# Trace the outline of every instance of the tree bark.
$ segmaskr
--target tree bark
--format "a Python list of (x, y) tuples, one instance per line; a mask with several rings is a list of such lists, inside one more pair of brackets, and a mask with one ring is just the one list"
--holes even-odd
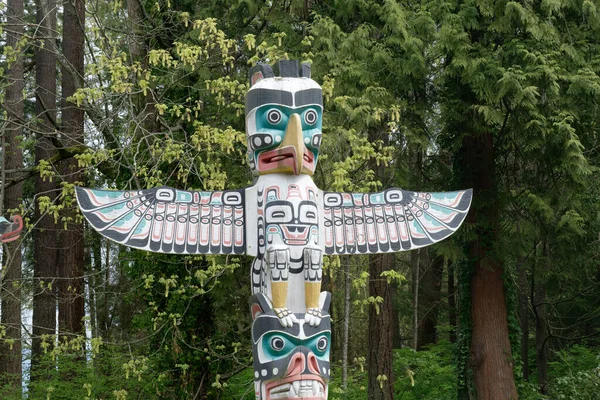
[[(43, 351), (41, 345), (43, 335), (54, 335), (56, 328), (56, 302), (55, 291), (57, 271), (57, 227), (52, 216), (41, 211), (36, 196), (35, 209), (35, 228), (33, 232), (34, 244), (34, 282), (31, 381), (41, 378), (39, 364)], [(37, 135), (35, 150), (36, 166), (42, 161), (47, 161), (56, 155), (57, 151), (53, 145), (50, 137), (55, 134), (56, 110), (56, 0), (36, 0), (36, 12), (39, 37), (35, 55), (36, 69), (36, 101), (35, 108), (38, 121), (36, 125)], [(37, 196), (47, 196), (54, 202), (56, 195), (56, 183), (48, 178), (44, 178), (37, 174), (35, 182), (35, 191)]]
[(86, 301), (89, 312), (89, 330), (93, 338), (97, 337), (97, 326), (95, 293), (94, 290), (96, 282), (94, 263), (91, 246), (85, 248), (85, 272), (88, 277), (84, 288), (84, 292), (86, 296)]
[(368, 341), (369, 345), (367, 361), (368, 371), (368, 400), (388, 400), (393, 399), (393, 385), (394, 379), (392, 365), (392, 320), (391, 316), (392, 310), (391, 289), (385, 278), (381, 277), (381, 273), (394, 268), (395, 254), (378, 254), (370, 256), (369, 269), (370, 278), (369, 283), (369, 296), (383, 298), (383, 302), (369, 306), (369, 324)]
[(92, 259), (90, 269), (91, 267), (90, 282), (88, 282), (90, 302), (90, 313), (92, 337), (96, 338), (100, 336), (99, 321), (99, 316), (98, 318), (100, 303), (98, 293), (98, 289), (103, 281), (102, 276), (102, 243), (100, 235), (93, 235), (90, 252)]
[[(413, 304), (413, 348), (416, 352), (418, 348), (419, 328), (419, 304), (421, 269), (421, 258), (425, 255), (427, 250), (416, 249), (411, 251), (410, 256), (411, 263)], [(422, 176), (423, 160), (423, 151), (419, 148), (415, 148), (413, 154), (414, 162), (412, 190), (419, 191), (421, 190), (423, 178)]]
[[(6, 340), (11, 340), (12, 344), (5, 341), (0, 341), (0, 398), (17, 397), (21, 390), (22, 360), (21, 347), (21, 240), (4, 245), (2, 264), (3, 268), (0, 283), (1, 311), (1, 325), (6, 328)], [(6, 45), (14, 49), (16, 58), (7, 68), (8, 84), (4, 105), (7, 116), (7, 125), (3, 135), (3, 165), (4, 171), (15, 171), (23, 168), (23, 156), (22, 151), (17, 144), (21, 142), (20, 138), (23, 134), (24, 108), (23, 98), (24, 78), (23, 58), (19, 43), (23, 36), (24, 26), (24, 5), (23, 0), (8, 0), (6, 27)], [(21, 183), (4, 190), (3, 211), (13, 214), (12, 210), (20, 207), (23, 192)], [(4, 173), (2, 184), (18, 177), (16, 173)]]
[[(105, 338), (111, 337), (112, 331), (112, 318), (110, 317), (109, 294), (111, 292), (109, 289), (111, 278), (110, 270), (111, 260), (111, 243), (109, 240), (101, 239), (101, 242), (105, 243), (106, 247), (105, 251), (104, 276), (102, 274), (98, 274), (98, 278), (103, 277), (102, 284), (98, 286), (101, 288), (101, 292), (102, 308), (97, 310), (98, 316), (99, 335)], [(98, 298), (97, 300), (98, 304), (100, 301)]]
[[(147, 69), (148, 46), (146, 42), (151, 34), (147, 31), (147, 27), (144, 23), (144, 13), (140, 0), (127, 0), (128, 18), (131, 32), (129, 44), (130, 55), (132, 62), (139, 62), (143, 69)], [(137, 118), (135, 137), (140, 138), (145, 136), (149, 133), (159, 132), (160, 127), (156, 119), (157, 115), (156, 104), (152, 96), (152, 91), (148, 90), (146, 94), (141, 92), (133, 96), (134, 108)]]
[(451, 343), (456, 343), (457, 337), (456, 338), (457, 324), (457, 313), (456, 298), (455, 279), (454, 264), (449, 260), (447, 269), (448, 281), (448, 296), (449, 320), (450, 328), (449, 339)]
[[(479, 400), (517, 399), (517, 393), (514, 380), (512, 359), (508, 328), (506, 301), (502, 276), (504, 267), (495, 257), (493, 248), (497, 238), (499, 217), (498, 212), (498, 199), (495, 178), (493, 136), (491, 132), (478, 133), (473, 125), (471, 133), (463, 136), (461, 152), (463, 157), (462, 163), (465, 169), (466, 184), (472, 187), (474, 202), (466, 222), (472, 224), (477, 223), (477, 239), (468, 244), (468, 256), (473, 268), (471, 279), (471, 309), (472, 331), (470, 360), (473, 373), (475, 386)], [(471, 115), (471, 120), (476, 120), (475, 116)]]
[(418, 334), (419, 328), (418, 324), (419, 316), (419, 292), (420, 270), (420, 249), (411, 250), (410, 257), (411, 266), (412, 284), (413, 308), (413, 341), (412, 346), (413, 350), (417, 351)]
[(421, 350), (425, 345), (437, 343), (437, 327), (440, 304), (443, 268), (444, 260), (442, 256), (435, 256), (424, 273), (420, 283), (422, 288), (421, 292), (420, 307), (420, 315), (417, 346), (417, 350)]
[(345, 392), (347, 389), (348, 357), (349, 339), (350, 312), (351, 292), (351, 286), (350, 269), (351, 261), (350, 257), (343, 257), (344, 277), (344, 308), (343, 331), (342, 358), (342, 387)]
[[(66, 336), (83, 334), (84, 330), (83, 318), (85, 314), (85, 303), (83, 282), (84, 268), (84, 251), (83, 224), (76, 221), (77, 214), (75, 197), (65, 210), (63, 216), (66, 220), (66, 229), (59, 232), (58, 267), (59, 278), (58, 287), (59, 331)], [(63, 143), (68, 147), (83, 145), (84, 111), (75, 104), (67, 100), (70, 96), (74, 95), (83, 78), (84, 68), (84, 27), (85, 9), (83, 0), (69, 0), (64, 3), (63, 32), (63, 55), (69, 67), (62, 69), (62, 97), (61, 101), (62, 115), (62, 135)], [(76, 159), (70, 158), (61, 162), (61, 174), (65, 183), (72, 184), (82, 181), (83, 175), (78, 167)]]
[[(391, 285), (381, 275), (383, 271), (395, 269), (395, 253), (369, 255), (369, 296), (376, 299), (381, 298), (383, 303), (377, 303), (369, 306), (368, 350), (367, 359), (368, 381), (368, 400), (386, 400), (393, 399), (393, 377), (392, 360), (393, 356), (392, 347), (392, 294)], [(372, 159), (369, 164), (377, 179), (386, 187), (386, 178), (390, 177), (392, 171), (381, 164), (379, 165)], [(369, 128), (368, 137), (371, 143), (381, 140), (386, 146), (390, 141), (385, 129)]]
[(119, 261), (118, 266), (118, 293), (121, 293), (118, 303), (118, 311), (117, 315), (119, 320), (119, 328), (122, 339), (126, 339), (131, 327), (133, 315), (133, 305), (130, 300), (126, 298), (125, 294), (129, 292), (129, 288), (131, 283), (127, 276), (125, 269), (126, 263)]
[(521, 329), (521, 356), (523, 376), (523, 380), (529, 380), (529, 303), (527, 275), (527, 271), (524, 258), (519, 258), (518, 265), (519, 270), (518, 273), (518, 280), (519, 290), (518, 294), (519, 308), (519, 321)]
[(399, 305), (399, 301), (395, 300), (398, 298), (398, 294), (400, 290), (400, 284), (394, 281), (390, 284), (391, 286), (390, 291), (392, 299), (392, 345), (393, 349), (398, 349), (402, 348), (403, 344), (403, 339), (400, 328), (400, 313), (404, 311)]
[[(536, 273), (532, 278), (534, 292), (532, 293), (536, 322), (536, 330), (535, 334), (536, 344), (536, 355), (538, 382), (539, 390), (541, 394), (548, 394), (548, 363), (549, 353), (548, 348), (549, 336), (547, 312), (546, 308), (547, 296), (547, 286), (542, 274)], [(549, 255), (548, 242), (544, 241), (542, 246), (542, 259), (540, 263), (546, 270), (549, 260)]]

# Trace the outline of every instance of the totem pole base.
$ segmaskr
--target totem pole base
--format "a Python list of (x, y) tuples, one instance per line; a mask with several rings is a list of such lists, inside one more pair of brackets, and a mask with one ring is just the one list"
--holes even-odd
[(323, 316), (318, 327), (305, 323), (305, 314), (295, 313), (298, 323), (294, 323), (292, 327), (283, 327), (279, 319), (273, 310), (271, 303), (263, 293), (257, 293), (250, 298), (250, 307), (253, 320), (252, 325), (252, 344), (254, 364), (255, 394), (257, 400), (293, 399), (314, 400), (326, 400), (328, 393), (328, 382), (330, 378), (330, 367), (331, 319), (328, 313), (331, 297), (330, 292), (321, 292), (319, 301)]

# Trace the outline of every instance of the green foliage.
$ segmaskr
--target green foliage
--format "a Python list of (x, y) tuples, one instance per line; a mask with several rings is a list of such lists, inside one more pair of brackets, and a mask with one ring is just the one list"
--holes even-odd
[(457, 385), (456, 374), (456, 367), (453, 362), (453, 346), (447, 342), (441, 342), (424, 351), (416, 352), (405, 348), (394, 353), (394, 364), (396, 376), (394, 389), (397, 399), (452, 399), (456, 398)]
[[(143, 27), (132, 33), (124, 1), (89, 3), (87, 26), (88, 54), (84, 83), (71, 100), (88, 112), (87, 149), (73, 148), (79, 167), (87, 169), (89, 186), (134, 189), (162, 185), (207, 190), (243, 187), (251, 182), (245, 159), (244, 106), (248, 68), (258, 61), (275, 63), (280, 57), (313, 61), (313, 77), (323, 85), (325, 104), (323, 148), (315, 180), (323, 190), (374, 191), (388, 186), (439, 191), (462, 187), (461, 149), (464, 136), (492, 133), (495, 158), (498, 227), (483, 219), (463, 227), (453, 239), (436, 247), (435, 251), (454, 262), (458, 271), (459, 327), (457, 347), (442, 343), (424, 352), (397, 351), (394, 358), (396, 398), (452, 398), (472, 392), (470, 300), (472, 261), (465, 253), (463, 243), (478, 240), (494, 249), (491, 255), (504, 267), (511, 343), (517, 377), (523, 372), (516, 357), (520, 328), (515, 317), (517, 268), (525, 268), (528, 281), (545, 288), (554, 350), (568, 340), (594, 336), (598, 329), (598, 233), (600, 229), (599, 187), (595, 178), (600, 163), (598, 133), (600, 86), (600, 17), (597, 3), (547, 0), (541, 2), (445, 1), (410, 2), (361, 0), (331, 2), (224, 0), (141, 1), (144, 11)], [(99, 280), (93, 289), (98, 303), (105, 303), (112, 325), (95, 338), (98, 355), (64, 349), (57, 353), (48, 340), (43, 379), (31, 380), (31, 398), (121, 398), (134, 396), (173, 398), (213, 397), (232, 398), (252, 397), (247, 304), (249, 260), (244, 258), (159, 256), (102, 245), (94, 259), (108, 257), (88, 277)], [(335, 351), (331, 398), (365, 399), (366, 319), (360, 308), (378, 307), (383, 299), (366, 293), (369, 279), (401, 280), (407, 273), (406, 260), (398, 257), (399, 270), (371, 278), (365, 259), (359, 258), (350, 266), (353, 336), (349, 390), (343, 394), (339, 377), (339, 351)], [(558, 398), (592, 398), (597, 383), (597, 353), (580, 345), (552, 355), (550, 393)], [(50, 160), (32, 166), (33, 135), (22, 138), (29, 169), (63, 186), (57, 202), (40, 192), (35, 201), (65, 228), (74, 218), (63, 214), (74, 204), (73, 185), (66, 185)], [(343, 308), (342, 264), (335, 258), (327, 261), (335, 319), (340, 322)], [(409, 331), (410, 292), (402, 285), (395, 301), (403, 311), (402, 329)], [(0, 88), (7, 86), (4, 72), (18, 50), (3, 45)], [(541, 399), (534, 382), (519, 382), (520, 398)], [(144, 43), (146, 54), (136, 59), (133, 43)], [(25, 92), (30, 120), (35, 96)], [(488, 201), (489, 193), (480, 194), (476, 206)], [(33, 201), (27, 198), (23, 211), (28, 212)], [(25, 37), (21, 45), (32, 58)], [(547, 244), (547, 254), (542, 254), (541, 243)], [(479, 234), (490, 227), (495, 234)]]
[[(393, 365), (394, 369), (394, 391), (396, 399), (408, 400), (417, 399), (454, 399), (456, 391), (455, 367), (452, 363), (452, 346), (447, 342), (443, 342), (425, 351), (417, 352), (406, 348), (394, 351)], [(334, 375), (329, 385), (329, 400), (362, 400), (366, 398), (367, 376), (363, 358), (362, 363), (357, 359), (349, 368), (348, 388), (345, 392), (341, 386), (340, 374)], [(251, 368), (230, 379), (228, 387), (223, 393), (226, 398), (241, 399), (249, 399), (253, 398), (252, 384), (253, 380)], [(340, 366), (335, 365), (337, 370)]]
[[(394, 382), (395, 399), (412, 399), (451, 400), (456, 398), (457, 387), (456, 366), (453, 355), (455, 351), (454, 346), (443, 341), (420, 352), (415, 352), (409, 349), (394, 350)], [(519, 380), (517, 384), (520, 399), (529, 400), (560, 399), (594, 399), (597, 394), (599, 365), (598, 355), (588, 348), (581, 346), (576, 346), (556, 354), (556, 362), (551, 363), (552, 393), (550, 397), (539, 394), (537, 387), (534, 383)], [(349, 368), (349, 384), (346, 392), (341, 387), (341, 380), (339, 374), (334, 375), (329, 386), (329, 399), (362, 400), (366, 395), (366, 372), (363, 365), (356, 360)], [(223, 392), (224, 398), (251, 399), (253, 395), (253, 370), (249, 368), (231, 378), (228, 386)]]
[(162, 397), (183, 398), (194, 396), (200, 385), (204, 385), (203, 392), (216, 396), (228, 386), (227, 379), (236, 371), (247, 367), (250, 359), (250, 342), (248, 328), (249, 320), (246, 303), (250, 294), (247, 286), (239, 286), (235, 284), (244, 278), (249, 264), (236, 259), (225, 260), (221, 257), (187, 257), (179, 263), (160, 261), (157, 265), (144, 254), (144, 267), (130, 271), (133, 275), (145, 272), (141, 275), (144, 280), (143, 291), (147, 307), (134, 320), (134, 324), (148, 334), (147, 349), (141, 353), (146, 355), (149, 350), (155, 355), (151, 366), (164, 374), (167, 382), (180, 381), (178, 387), (171, 386), (168, 396), (165, 392)]
[(135, 393), (148, 397), (153, 397), (165, 392), (168, 381), (162, 376), (151, 368), (151, 360), (144, 356), (136, 356), (131, 353), (131, 349), (125, 352), (122, 346), (104, 345), (97, 347), (92, 351), (83, 351), (81, 345), (81, 338), (64, 342), (60, 346), (54, 337), (48, 337), (49, 348), (41, 360), (41, 368), (39, 373), (30, 377), (31, 381), (28, 386), (28, 398), (48, 400), (53, 399), (89, 399), (114, 398), (125, 393)]
[(584, 371), (591, 371), (597, 369), (600, 363), (600, 354), (597, 349), (592, 348), (581, 345), (575, 345), (571, 347), (557, 352), (554, 357), (555, 361), (551, 362), (551, 378), (557, 380), (566, 377), (571, 377)]
[(222, 390), (222, 398), (227, 398), (245, 400), (255, 400), (254, 391), (254, 372), (252, 368), (247, 368), (232, 376), (228, 381), (228, 385)]
[(553, 392), (556, 399), (571, 399), (592, 400), (598, 397), (598, 389), (600, 386), (600, 364), (594, 368), (589, 370), (579, 371), (557, 379), (553, 387)]
[(600, 355), (597, 348), (592, 348), (579, 345), (572, 346), (572, 347), (559, 351), (553, 355), (554, 361), (550, 362), (550, 396), (540, 395), (536, 384), (532, 382), (518, 382), (519, 392), (520, 398), (526, 400), (571, 399), (594, 400), (598, 395), (598, 387), (600, 387)]

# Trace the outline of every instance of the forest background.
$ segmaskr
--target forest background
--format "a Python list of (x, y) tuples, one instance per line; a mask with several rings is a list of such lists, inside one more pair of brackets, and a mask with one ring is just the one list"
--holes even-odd
[(0, 397), (4, 399), (253, 398), (248, 305), (250, 260), (244, 257), (158, 255), (117, 246), (87, 228), (76, 208), (74, 184), (97, 188), (138, 189), (167, 185), (183, 189), (210, 190), (241, 188), (253, 181), (245, 160), (244, 105), (248, 69), (256, 63), (292, 59), (312, 62), (313, 78), (322, 85), (325, 99), (322, 155), (314, 179), (322, 190), (373, 191), (395, 186), (410, 190), (447, 191), (473, 187), (474, 201), (467, 222), (451, 239), (425, 249), (388, 256), (326, 259), (324, 288), (333, 293), (332, 399), (595, 399), (600, 389), (600, 181), (596, 178), (600, 164), (600, 1), (552, 0), (532, 1), (444, 0), (413, 2), (394, 0), (223, 0), (0, 0), (1, 39), (0, 74), (2, 215), (22, 214), (28, 224), (19, 241), (3, 245), (0, 300)]

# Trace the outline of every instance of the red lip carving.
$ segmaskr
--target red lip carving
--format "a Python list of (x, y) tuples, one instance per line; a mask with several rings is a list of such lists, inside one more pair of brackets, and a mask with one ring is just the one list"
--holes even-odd
[[(267, 400), (289, 400), (293, 399), (312, 400), (324, 400), (327, 395), (327, 390), (326, 385), (322, 377), (318, 375), (318, 364), (316, 358), (312, 353), (308, 354), (308, 364), (306, 355), (301, 353), (295, 353), (289, 363), (285, 378), (272, 382), (267, 383), (265, 388)], [(307, 374), (301, 374), (305, 369), (306, 365), (311, 373)]]
[(310, 231), (308, 227), (300, 225), (282, 225), (281, 227), (283, 231), (283, 235), (286, 240), (287, 244), (306, 244), (308, 239), (308, 235)]
[[(285, 169), (282, 172), (288, 171), (298, 175), (303, 171), (297, 171), (297, 165), (296, 161), (297, 157), (297, 152), (295, 146), (287, 146), (269, 151), (260, 154), (258, 158), (258, 164), (257, 168), (259, 172), (266, 172), (280, 168)], [(304, 148), (303, 161), (303, 165), (302, 170), (314, 171), (314, 155), (308, 149)]]

